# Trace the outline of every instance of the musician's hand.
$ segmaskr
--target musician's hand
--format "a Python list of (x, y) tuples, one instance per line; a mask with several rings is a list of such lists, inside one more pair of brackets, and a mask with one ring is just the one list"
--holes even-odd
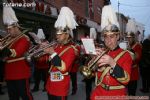
[(54, 47), (50, 47), (48, 48), (47, 48), (43, 51), (46, 53), (51, 55), (52, 54), (55, 52), (53, 48)]
[(48, 42), (41, 42), (40, 44), (40, 48), (42, 48), (49, 45)]
[(96, 54), (99, 55), (103, 52), (103, 49), (101, 48), (96, 48)]
[(3, 48), (2, 45), (1, 47), (0, 45), (0, 52)]
[(112, 67), (114, 67), (116, 64), (115, 60), (110, 56), (106, 54), (105, 55), (101, 57), (101, 58), (98, 62), (98, 66), (102, 66), (107, 64), (111, 66)]

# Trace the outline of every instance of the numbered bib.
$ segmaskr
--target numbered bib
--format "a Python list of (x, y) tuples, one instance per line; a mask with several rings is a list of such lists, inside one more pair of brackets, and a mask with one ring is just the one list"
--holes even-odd
[(61, 73), (60, 71), (56, 71), (58, 72), (53, 72), (49, 73), (52, 74), (50, 76), (50, 80), (53, 81), (61, 81), (65, 78), (64, 77)]

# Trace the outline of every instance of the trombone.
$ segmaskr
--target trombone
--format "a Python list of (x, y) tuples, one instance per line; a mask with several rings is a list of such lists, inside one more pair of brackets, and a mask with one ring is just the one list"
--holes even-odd
[(0, 42), (5, 42), (8, 38), (9, 36), (10, 38), (10, 34), (7, 35), (1, 39), (0, 38)]
[(9, 34), (7, 35), (1, 39), (0, 40), (0, 50), (2, 50), (8, 46), (16, 40), (23, 36), (23, 34), (19, 34), (17, 37), (13, 38), (9, 35), (11, 34)]
[(16, 40), (23, 36), (25, 32), (26, 33), (28, 30), (24, 30), (24, 31), (14, 38), (12, 38), (10, 34), (7, 35), (1, 39), (0, 40), (0, 50), (2, 50), (8, 46)]

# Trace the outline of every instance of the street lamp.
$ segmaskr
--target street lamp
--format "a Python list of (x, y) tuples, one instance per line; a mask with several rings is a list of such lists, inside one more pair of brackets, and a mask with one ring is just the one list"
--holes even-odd
[(119, 1), (121, 0), (117, 0), (118, 2), (118, 22), (119, 20), (119, 10), (120, 2)]

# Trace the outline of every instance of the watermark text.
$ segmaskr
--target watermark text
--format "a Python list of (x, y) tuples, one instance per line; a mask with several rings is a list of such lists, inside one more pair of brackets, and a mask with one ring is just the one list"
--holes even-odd
[(130, 100), (128, 99), (137, 100), (149, 100), (149, 96), (97, 96), (96, 95), (95, 100)]
[(34, 3), (3, 3), (3, 6), (8, 7), (35, 7), (37, 5)]

